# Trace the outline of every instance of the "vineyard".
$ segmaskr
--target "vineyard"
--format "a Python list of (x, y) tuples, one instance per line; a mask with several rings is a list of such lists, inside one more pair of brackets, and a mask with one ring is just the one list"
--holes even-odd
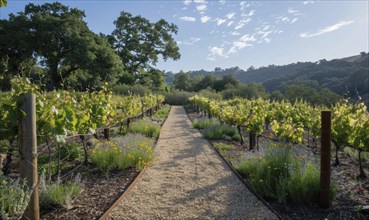
[[(333, 172), (331, 190), (332, 201), (338, 200), (334, 202), (336, 209), (346, 210), (348, 206), (356, 205), (357, 210), (366, 205), (368, 201), (369, 186), (367, 182), (367, 168), (369, 145), (369, 114), (365, 105), (361, 102), (352, 103), (348, 100), (342, 100), (329, 108), (322, 106), (312, 106), (302, 100), (297, 100), (293, 103), (285, 101), (276, 101), (261, 99), (247, 99), (237, 98), (229, 100), (215, 100), (196, 95), (190, 98), (192, 104), (191, 108), (198, 114), (191, 115), (195, 127), (202, 129), (205, 137), (211, 140), (222, 156), (226, 158), (239, 173), (245, 177), (250, 187), (260, 195), (271, 201), (276, 201), (276, 209), (286, 210), (277, 204), (316, 204), (319, 197), (319, 174), (318, 169), (320, 162), (321, 112), (330, 108), (332, 113), (332, 125), (331, 142), (333, 143), (331, 163)], [(310, 215), (305, 207), (300, 217)], [(333, 218), (346, 215), (335, 214)], [(245, 142), (244, 137), (248, 137), (248, 142)], [(291, 164), (287, 168), (285, 164)], [(349, 184), (351, 188), (346, 188)], [(345, 202), (341, 202), (344, 197)], [(313, 214), (310, 218), (314, 218)]]
[[(13, 78), (12, 83), (12, 91), (0, 95), (0, 107), (1, 111), (0, 124), (0, 141), (2, 156), (1, 165), (6, 156), (6, 162), (2, 168), (4, 176), (1, 176), (1, 195), (0, 199), (2, 204), (1, 215), (5, 217), (20, 217), (27, 207), (31, 194), (35, 195), (35, 186), (39, 186), (40, 204), (46, 210), (56, 206), (64, 204), (74, 198), (80, 190), (80, 186), (74, 183), (74, 178), (80, 179), (82, 171), (84, 177), (89, 177), (88, 170), (96, 168), (105, 176), (109, 176), (109, 172), (114, 172), (118, 177), (123, 175), (116, 173), (116, 170), (126, 170), (131, 167), (135, 167), (137, 171), (129, 169), (125, 175), (132, 179), (152, 158), (152, 150), (155, 145), (155, 139), (159, 134), (161, 119), (156, 122), (145, 118), (146, 115), (152, 117), (159, 108), (164, 100), (162, 95), (130, 96), (120, 96), (114, 95), (107, 89), (103, 87), (100, 91), (84, 92), (57, 91), (45, 93), (41, 93), (37, 85), (31, 84), (27, 78)], [(36, 152), (31, 155), (31, 160), (26, 155), (30, 146), (29, 139), (24, 140), (20, 139), (23, 133), (27, 133), (20, 124), (27, 116), (22, 106), (25, 98), (24, 94), (35, 93), (35, 104), (37, 147)], [(56, 202), (44, 197), (46, 193), (51, 193), (59, 190), (63, 194), (68, 194), (71, 198)], [(36, 176), (40, 176), (40, 180), (33, 179), (35, 185), (21, 181), (17, 178), (19, 174), (23, 177), (30, 175), (27, 170), (32, 169), (36, 171)], [(160, 119), (166, 117), (164, 112), (164, 116), (157, 115)], [(90, 171), (96, 179), (95, 171)], [(125, 144), (119, 144), (122, 140)], [(27, 145), (25, 151), (23, 145)], [(19, 180), (14, 181), (14, 177)], [(24, 187), (28, 184), (29, 188)], [(98, 179), (92, 180), (98, 182)]]

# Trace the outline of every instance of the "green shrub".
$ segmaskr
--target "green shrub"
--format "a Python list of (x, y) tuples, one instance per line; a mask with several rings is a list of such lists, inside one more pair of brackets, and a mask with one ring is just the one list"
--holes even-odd
[(170, 93), (165, 93), (165, 103), (171, 105), (184, 105), (189, 102), (188, 98), (194, 95), (194, 93), (182, 91), (175, 90)]
[(94, 164), (107, 176), (111, 170), (116, 169), (121, 170), (125, 169), (129, 167), (135, 167), (139, 170), (143, 169), (149, 161), (151, 161), (153, 157), (154, 142), (152, 139), (148, 138), (141, 134), (133, 134), (129, 133), (129, 134), (123, 137), (113, 138), (111, 142), (101, 142), (97, 144), (92, 151), (90, 158), (93, 164)]
[(82, 189), (79, 182), (71, 182), (63, 184), (59, 183), (59, 180), (55, 183), (47, 183), (45, 180), (45, 176), (41, 174), (40, 179), (39, 189), (40, 201), (40, 207), (43, 208), (50, 208), (65, 205), (67, 206), (70, 205), (72, 199), (78, 195), (81, 191)]
[(225, 155), (227, 151), (233, 150), (234, 148), (234, 146), (232, 145), (227, 144), (220, 142), (216, 142), (215, 144), (214, 142), (214, 147), (223, 155)]
[(128, 131), (134, 133), (140, 133), (145, 135), (148, 137), (158, 137), (160, 133), (160, 125), (156, 124), (158, 123), (153, 122), (149, 119), (148, 118), (144, 118), (144, 119), (136, 121), (130, 124)]
[[(236, 168), (240, 174), (247, 178), (248, 183), (253, 190), (264, 198), (274, 199), (281, 203), (291, 202), (295, 204), (310, 204), (318, 201), (319, 195), (319, 181), (320, 175), (316, 165), (310, 162), (306, 162), (304, 158), (294, 156), (289, 148), (273, 148), (269, 147), (266, 152), (265, 157), (261, 157), (257, 159), (248, 159), (243, 161), (236, 166)], [(331, 200), (335, 197), (334, 187), (331, 187)]]
[(199, 120), (195, 119), (192, 124), (193, 124), (193, 127), (199, 129), (204, 129), (216, 126), (219, 126), (220, 124), (219, 120), (213, 119), (207, 119)]
[(129, 85), (121, 84), (119, 85), (115, 85), (112, 89), (112, 90), (115, 94), (124, 95), (136, 95), (143, 96), (147, 94), (151, 93), (151, 91), (149, 88), (139, 84), (133, 85)]
[(32, 190), (29, 190), (26, 184), (26, 181), (22, 181), (19, 179), (15, 180), (7, 179), (0, 179), (0, 219), (20, 219), (27, 207), (30, 200), (30, 197), (32, 193)]
[(56, 157), (58, 157), (59, 152), (60, 154), (60, 158), (61, 160), (65, 160), (72, 161), (79, 160), (82, 158), (83, 152), (82, 145), (81, 147), (78, 143), (72, 142), (73, 143), (68, 143), (60, 146), (57, 151), (56, 153)]
[(222, 98), (222, 94), (218, 93), (217, 93), (214, 91), (212, 91), (208, 89), (202, 89), (204, 90), (200, 90), (198, 93), (200, 96), (215, 100), (221, 100)]
[(240, 137), (236, 128), (233, 127), (228, 125), (218, 125), (204, 129), (204, 134), (205, 138), (212, 140), (221, 139), (227, 140), (231, 140), (240, 141)]
[(161, 119), (166, 119), (168, 117), (170, 109), (170, 106), (168, 105), (163, 105), (165, 106), (161, 106), (163, 107), (157, 111), (152, 117), (152, 118)]

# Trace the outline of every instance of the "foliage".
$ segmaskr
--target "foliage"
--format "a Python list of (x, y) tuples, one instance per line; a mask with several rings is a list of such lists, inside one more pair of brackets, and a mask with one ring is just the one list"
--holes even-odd
[(133, 85), (120, 84), (113, 86), (113, 88), (112, 89), (113, 93), (120, 95), (134, 95), (143, 96), (147, 94), (151, 93), (150, 89), (147, 87), (139, 84)]
[(215, 144), (214, 142), (214, 147), (221, 153), (219, 154), (226, 155), (226, 152), (234, 149), (234, 146), (233, 145), (227, 144), (220, 142), (216, 142)]
[(199, 129), (204, 129), (216, 126), (219, 126), (220, 124), (219, 120), (213, 119), (205, 119), (199, 120), (195, 119), (192, 124), (193, 124), (193, 127)]
[(221, 139), (227, 140), (231, 140), (240, 141), (240, 136), (236, 128), (233, 127), (228, 125), (219, 125), (215, 126), (204, 129), (204, 134), (205, 138), (212, 140)]
[[(248, 159), (241, 162), (236, 168), (247, 180), (251, 188), (257, 193), (265, 198), (274, 199), (281, 203), (285, 203), (290, 202), (296, 204), (309, 204), (317, 202), (319, 199), (319, 193), (320, 175), (317, 167), (310, 162), (305, 161), (303, 157), (298, 158), (287, 148), (283, 147), (279, 148), (268, 148), (265, 156), (257, 159)], [(331, 199), (334, 199), (335, 193), (333, 187), (331, 187)]]
[[(123, 11), (114, 23), (116, 29), (107, 38), (119, 56), (127, 71), (134, 74), (137, 80), (141, 77), (142, 70), (146, 70), (148, 73), (158, 61), (160, 54), (166, 62), (167, 59), (179, 60), (180, 56), (179, 49), (175, 41), (172, 36), (172, 34), (177, 34), (178, 28), (177, 26), (162, 19), (154, 23), (143, 17), (139, 16), (133, 16), (132, 14)], [(120, 83), (125, 83), (122, 79)]]
[(30, 200), (30, 197), (33, 191), (27, 188), (26, 182), (19, 179), (15, 180), (8, 179), (4, 179), (1, 176), (0, 183), (0, 219), (20, 219), (27, 207)]
[(223, 90), (221, 93), (224, 99), (231, 99), (236, 97), (240, 97), (250, 99), (262, 98), (266, 96), (265, 90), (262, 84), (258, 84), (253, 83), (249, 84), (241, 84), (237, 86), (231, 86)]
[(160, 132), (160, 125), (156, 124), (158, 123), (153, 122), (149, 119), (147, 118), (145, 118), (134, 122), (130, 124), (128, 131), (134, 133), (139, 133), (144, 135), (148, 137), (158, 137)]
[(92, 163), (96, 165), (106, 176), (111, 170), (116, 169), (122, 170), (133, 166), (140, 170), (144, 168), (148, 162), (152, 160), (153, 154), (154, 143), (152, 139), (146, 137), (141, 134), (128, 134), (127, 136), (123, 137), (114, 138), (111, 142), (101, 142), (96, 145), (92, 151), (91, 159)]
[(163, 106), (156, 112), (155, 113), (152, 117), (154, 119), (166, 119), (168, 116), (170, 111), (170, 107), (169, 105), (165, 105)]
[(7, 5), (7, 0), (0, 0), (0, 7), (6, 7)]
[(175, 88), (182, 91), (190, 91), (191, 85), (190, 79), (188, 73), (180, 72), (176, 74), (175, 73), (174, 78), (173, 84), (174, 88)]
[(82, 157), (83, 153), (82, 146), (80, 146), (80, 144), (73, 142), (71, 143), (63, 144), (58, 148), (55, 156), (60, 156), (60, 159), (63, 160), (73, 161), (80, 160)]
[(76, 9), (72, 9), (60, 3), (56, 2), (54, 3), (45, 3), (42, 5), (35, 5), (31, 3), (25, 6), (24, 12), (17, 13), (18, 15), (10, 14), (9, 20), (0, 20), (4, 25), (0, 39), (1, 44), (0, 48), (7, 48), (6, 51), (1, 51), (1, 54), (9, 57), (10, 62), (15, 62), (16, 66), (12, 70), (18, 73), (19, 66), (31, 61), (35, 55), (39, 57), (39, 62), (43, 67), (47, 67), (48, 72), (47, 76), (42, 77), (45, 79), (42, 83), (47, 83), (47, 89), (52, 90), (64, 87), (64, 82), (78, 70), (83, 70), (88, 71), (89, 79), (95, 82), (114, 82), (115, 78), (123, 71), (123, 67), (118, 57), (107, 41), (94, 33), (89, 29), (83, 19), (85, 15), (83, 11)]
[(220, 100), (222, 99), (222, 95), (219, 93), (217, 93), (211, 90), (207, 89), (202, 89), (204, 90), (201, 90), (197, 93), (200, 95), (203, 97), (204, 97), (215, 100)]
[(189, 99), (193, 94), (193, 93), (182, 91), (175, 90), (170, 93), (165, 93), (165, 103), (171, 105), (183, 105), (187, 103)]
[(80, 177), (77, 173), (77, 175), (74, 182), (64, 183), (60, 183), (60, 180), (54, 183), (46, 182), (44, 174), (40, 175), (39, 193), (40, 199), (39, 198), (41, 208), (50, 208), (63, 205), (66, 206), (70, 205), (72, 199), (76, 197), (82, 190), (81, 186)]

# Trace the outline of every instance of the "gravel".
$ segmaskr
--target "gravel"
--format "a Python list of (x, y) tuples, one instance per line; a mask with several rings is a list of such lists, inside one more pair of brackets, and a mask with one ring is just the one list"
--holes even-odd
[(119, 204), (111, 212), (108, 219), (278, 219), (276, 215), (251, 193), (248, 189), (237, 177), (220, 157), (216, 153), (212, 146), (203, 138), (199, 131), (193, 128), (182, 106), (173, 106), (161, 132), (155, 151), (155, 159), (138, 182)]

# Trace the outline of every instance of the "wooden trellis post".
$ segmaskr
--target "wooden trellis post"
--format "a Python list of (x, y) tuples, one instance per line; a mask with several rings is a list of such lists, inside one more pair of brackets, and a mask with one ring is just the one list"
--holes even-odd
[(320, 204), (321, 206), (326, 208), (330, 207), (331, 204), (330, 199), (330, 182), (331, 170), (330, 172), (331, 167), (330, 163), (331, 159), (331, 111), (322, 111), (321, 114), (321, 158), (320, 181)]
[(33, 190), (28, 207), (24, 214), (25, 219), (37, 220), (40, 218), (39, 207), (38, 181), (37, 158), (37, 147), (36, 124), (36, 94), (25, 94), (22, 98), (21, 110), (27, 115), (20, 115), (19, 122), (19, 141), (21, 158), (20, 165), (20, 174), (22, 178), (27, 180), (27, 184), (29, 188)]

